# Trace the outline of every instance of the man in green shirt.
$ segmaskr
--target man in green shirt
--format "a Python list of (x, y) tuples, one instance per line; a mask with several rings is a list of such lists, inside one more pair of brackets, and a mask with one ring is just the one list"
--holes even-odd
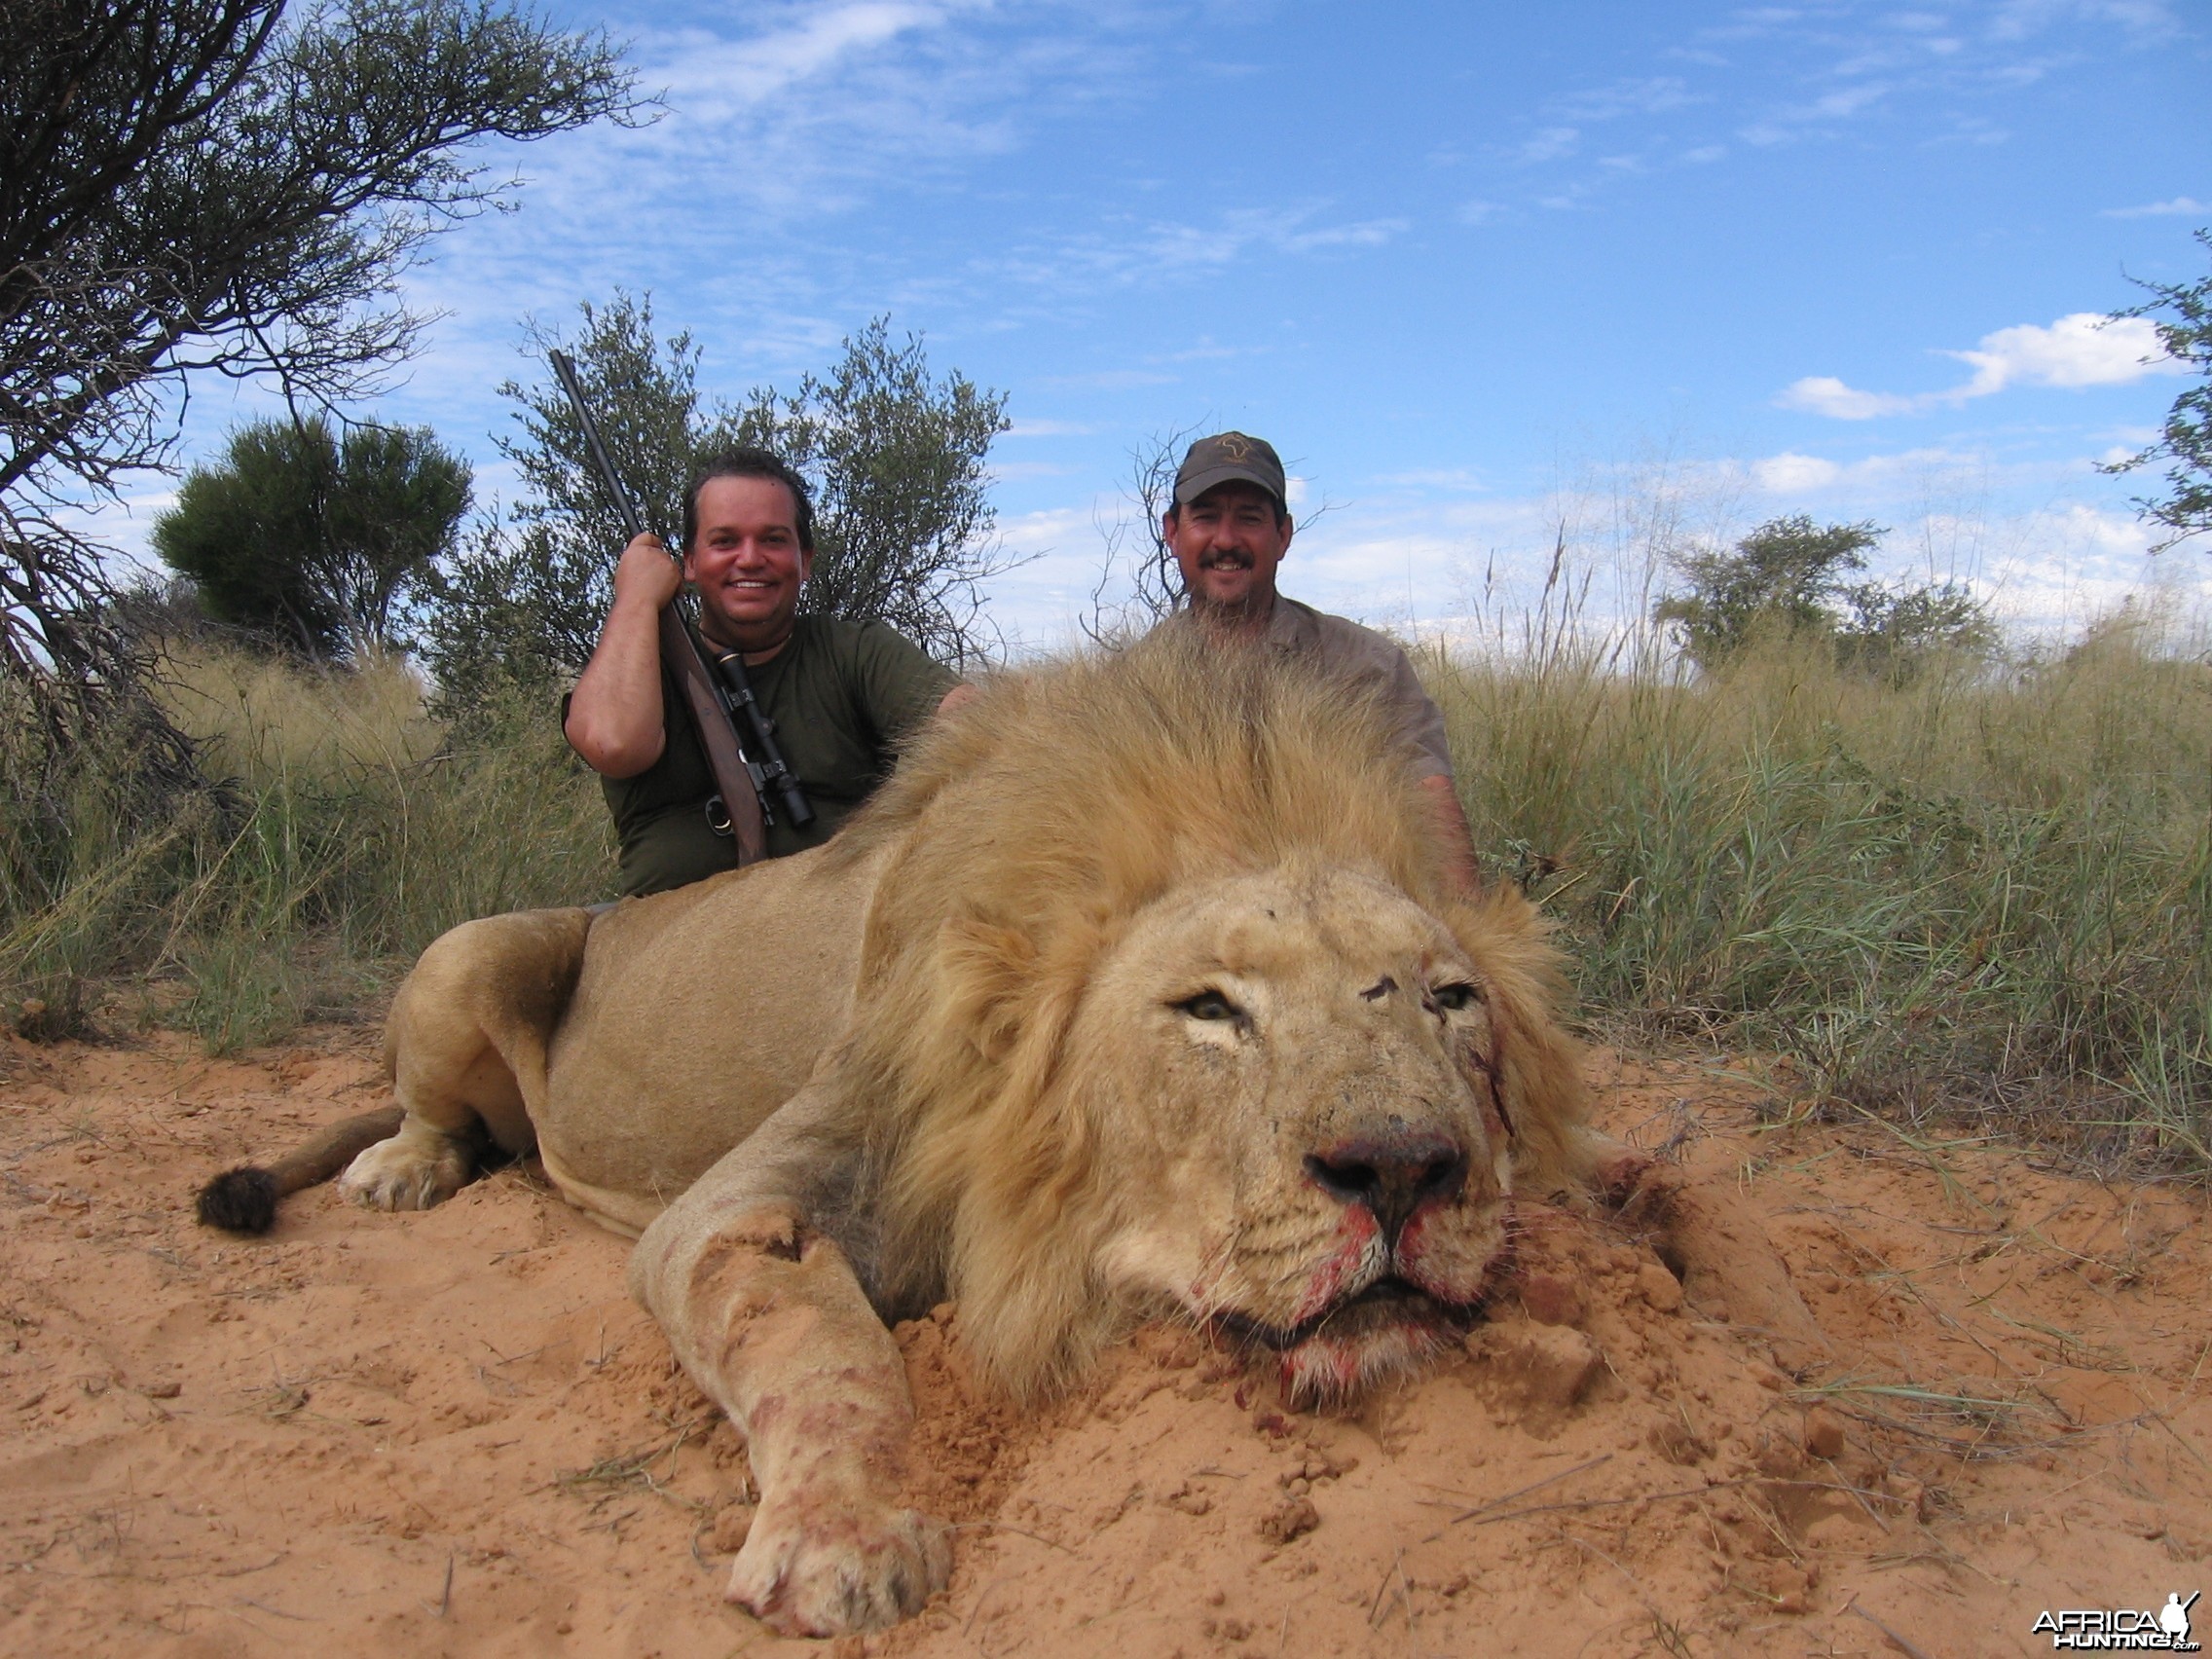
[(816, 820), (802, 831), (779, 816), (766, 834), (769, 856), (784, 856), (824, 842), (888, 774), (898, 744), (933, 713), (969, 693), (958, 679), (886, 625), (797, 614), (798, 598), (814, 552), (812, 509), (802, 478), (765, 450), (740, 449), (707, 462), (686, 497), (681, 569), (656, 536), (641, 535), (625, 548), (614, 573), (614, 601), (595, 651), (566, 705), (563, 729), (571, 747), (598, 772), (619, 834), (622, 892), (632, 896), (663, 891), (736, 866), (735, 841), (709, 826), (706, 803), (716, 791), (690, 713), (658, 650), (658, 613), (688, 580), (700, 595), (700, 631), (713, 643), (738, 651), (788, 764), (815, 807)]

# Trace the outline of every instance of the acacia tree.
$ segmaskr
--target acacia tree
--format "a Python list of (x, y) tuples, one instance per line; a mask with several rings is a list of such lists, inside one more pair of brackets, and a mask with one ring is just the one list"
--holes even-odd
[(1949, 581), (1901, 587), (1848, 579), (1866, 569), (1866, 554), (1886, 532), (1870, 522), (1819, 526), (1802, 513), (1759, 524), (1729, 550), (1693, 550), (1677, 553), (1671, 563), (1686, 582), (1685, 591), (1664, 595), (1654, 604), (1654, 619), (1677, 628), (1685, 653), (1703, 670), (1720, 667), (1762, 633), (1777, 633), (1828, 645), (1845, 666), (1904, 676), (1936, 649), (1984, 653), (1996, 641), (1985, 609), (1965, 586)]
[[(801, 605), (810, 611), (891, 623), (940, 659), (957, 663), (985, 647), (979, 586), (1005, 567), (992, 540), (985, 473), (989, 446), (1006, 425), (1003, 394), (980, 389), (956, 372), (933, 380), (919, 340), (893, 346), (882, 318), (851, 337), (827, 378), (805, 377), (792, 395), (757, 388), (742, 408), (705, 399), (698, 387), (700, 349), (688, 331), (658, 337), (649, 300), (619, 293), (606, 308), (582, 307), (583, 326), (570, 350), (613, 464), (648, 525), (674, 546), (682, 520), (683, 490), (697, 461), (716, 451), (752, 444), (778, 452), (806, 477), (816, 508), (817, 553)], [(521, 435), (499, 442), (527, 490), (504, 525), (482, 519), (464, 551), (446, 563), (427, 601), (420, 641), (448, 706), (460, 712), (481, 705), (507, 685), (533, 691), (575, 674), (589, 657), (611, 601), (611, 571), (626, 535), (588, 458), (580, 429), (564, 394), (549, 376), (534, 384), (506, 383)], [(538, 358), (561, 341), (535, 329), (525, 349)]]
[[(2155, 298), (2114, 315), (2120, 317), (2151, 316), (2165, 352), (2195, 370), (2197, 383), (2177, 396), (2162, 425), (2159, 438), (2137, 455), (2104, 468), (2112, 472), (2128, 472), (2163, 458), (2168, 463), (2164, 496), (2139, 498), (2134, 503), (2148, 518), (2172, 533), (2151, 549), (2157, 553), (2194, 535), (2212, 532), (2212, 275), (2189, 284), (2141, 283)], [(2212, 226), (2195, 231), (2195, 240), (2212, 254)], [(2156, 313), (2171, 311), (2170, 318)]]
[(55, 739), (136, 684), (138, 668), (99, 564), (101, 548), (68, 526), (70, 512), (170, 458), (178, 384), (196, 372), (273, 379), (311, 407), (361, 396), (416, 344), (424, 320), (395, 299), (394, 282), (434, 231), (496, 203), (514, 181), (488, 177), (473, 141), (488, 137), (532, 139), (637, 110), (629, 77), (604, 35), (567, 35), (493, 0), (348, 0), (286, 17), (285, 0), (12, 0), (0, 10), (0, 674), (28, 687)]
[(176, 506), (154, 524), (153, 541), (165, 564), (194, 581), (207, 616), (314, 656), (354, 658), (395, 645), (394, 623), (406, 590), (452, 549), (471, 494), (471, 470), (463, 459), (440, 445), (429, 429), (355, 424), (339, 439), (325, 418), (256, 423), (233, 434), (224, 464), (195, 469), (182, 485)]

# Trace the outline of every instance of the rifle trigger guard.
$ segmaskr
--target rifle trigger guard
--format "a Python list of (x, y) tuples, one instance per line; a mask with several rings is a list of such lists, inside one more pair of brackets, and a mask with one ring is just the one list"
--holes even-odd
[(721, 795), (718, 793), (709, 797), (704, 804), (705, 817), (711, 831), (718, 836), (727, 838), (734, 834), (734, 825)]

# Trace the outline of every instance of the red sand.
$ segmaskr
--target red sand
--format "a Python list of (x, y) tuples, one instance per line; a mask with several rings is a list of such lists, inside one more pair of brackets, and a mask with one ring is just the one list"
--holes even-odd
[[(1727, 1324), (1710, 1285), (1683, 1289), (1633, 1230), (1537, 1215), (1523, 1256), (1523, 1292), (1448, 1367), (1346, 1419), (1300, 1415), (1195, 1337), (1140, 1332), (1083, 1395), (1026, 1421), (971, 1397), (960, 1379), (956, 1318), (902, 1330), (921, 1412), (920, 1502), (961, 1523), (953, 1586), (914, 1622), (840, 1653), (1067, 1655), (1923, 1653), (1934, 1656), (2050, 1652), (2030, 1627), (2046, 1607), (2153, 1607), (2212, 1584), (2212, 1238), (2202, 1191), (2096, 1185), (1998, 1146), (1918, 1147), (1881, 1124), (1760, 1126), (1773, 1092), (1721, 1066), (1605, 1064), (1604, 1124), (1693, 1171), (1733, 1179), (1768, 1230), (1832, 1349), (1801, 1378), (1781, 1371), (1767, 1337)], [(241, 1243), (191, 1224), (190, 1194), (216, 1167), (286, 1150), (312, 1126), (384, 1101), (372, 1035), (349, 1029), (242, 1061), (207, 1061), (181, 1039), (0, 1050), (0, 1646), (10, 1653), (705, 1655), (820, 1650), (774, 1639), (719, 1597), (746, 1513), (746, 1459), (622, 1289), (626, 1244), (580, 1220), (521, 1167), (491, 1177), (431, 1214), (389, 1217), (340, 1206), (329, 1188), (292, 1199), (271, 1240)]]

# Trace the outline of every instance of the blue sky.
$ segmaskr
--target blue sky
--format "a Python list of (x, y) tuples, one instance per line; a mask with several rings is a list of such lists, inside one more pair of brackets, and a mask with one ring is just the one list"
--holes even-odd
[[(2185, 382), (2141, 361), (2145, 338), (2080, 321), (2140, 298), (2127, 277), (2190, 281), (2206, 271), (2190, 232), (2212, 217), (2212, 18), (2155, 0), (1897, 6), (1056, 4), (927, 0), (645, 7), (550, 7), (548, 14), (620, 38), (668, 114), (643, 130), (601, 129), (498, 155), (528, 180), (517, 208), (440, 238), (409, 294), (446, 314), (381, 414), (432, 425), (478, 461), (480, 494), (513, 493), (492, 447), (527, 317), (568, 328), (579, 301), (648, 289), (664, 327), (688, 327), (705, 347), (704, 383), (733, 395), (827, 366), (842, 337), (877, 313), (926, 337), (932, 361), (1012, 394), (993, 491), (1008, 550), (1035, 557), (995, 585), (993, 613), (1018, 643), (1062, 641), (1089, 605), (1133, 449), (1164, 430), (1234, 425), (1273, 439), (1301, 479), (1306, 526), (1282, 573), (1286, 592), (1384, 624), (1463, 631), (1526, 600), (1561, 529), (1598, 574), (1598, 608), (1632, 605), (1655, 537), (1730, 535), (1786, 511), (1888, 525), (1885, 569), (1972, 578), (2022, 627), (2068, 626), (2149, 579), (2204, 598), (2212, 557), (2185, 547), (2149, 566), (2128, 498), (2149, 481), (2101, 477), (2093, 462), (2143, 442)], [(252, 402), (201, 387), (187, 422), (187, 456), (209, 456)], [(157, 483), (102, 528), (130, 545), (166, 494)]]

